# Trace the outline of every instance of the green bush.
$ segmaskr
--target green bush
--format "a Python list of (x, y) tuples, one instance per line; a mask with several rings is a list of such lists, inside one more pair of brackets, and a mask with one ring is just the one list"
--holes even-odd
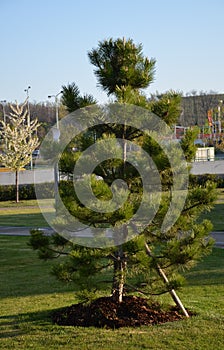
[(205, 174), (201, 175), (190, 175), (189, 181), (190, 179), (190, 184), (193, 186), (199, 185), (203, 186), (208, 181), (215, 182), (217, 186), (217, 188), (224, 188), (224, 177), (214, 174)]
[[(0, 201), (2, 201), (15, 200), (16, 196), (16, 190), (15, 185), (0, 185)], [(20, 200), (23, 200), (36, 199), (36, 196), (34, 184), (28, 184), (24, 185), (19, 185), (19, 194)], [(52, 198), (54, 194), (54, 184), (52, 183), (39, 183), (41, 184), (36, 184), (37, 190), (38, 188), (38, 193), (41, 193), (41, 199)], [(41, 188), (41, 192), (40, 190), (39, 188)]]

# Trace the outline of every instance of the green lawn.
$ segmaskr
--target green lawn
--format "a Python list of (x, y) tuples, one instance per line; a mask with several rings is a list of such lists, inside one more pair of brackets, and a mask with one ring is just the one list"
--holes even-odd
[[(45, 350), (53, 350), (58, 349), (69, 350), (73, 349), (82, 350), (92, 349), (115, 350), (122, 348), (122, 350), (147, 349), (164, 350), (169, 349), (188, 350), (219, 350), (224, 348), (224, 249), (214, 249), (212, 254), (208, 257), (196, 268), (187, 274), (188, 283), (179, 294), (186, 307), (198, 314), (194, 317), (181, 321), (155, 326), (114, 330), (86, 328), (63, 327), (52, 325), (49, 315), (51, 310), (76, 302), (75, 291), (77, 287), (60, 283), (50, 275), (50, 267), (52, 263), (40, 261), (34, 252), (27, 245), (28, 237), (18, 237), (0, 236), (0, 277), (1, 285), (0, 294), (1, 298), (0, 305), (1, 313), (0, 320), (1, 334), (0, 349)], [(170, 301), (170, 297), (163, 297), (163, 303)]]
[(224, 233), (224, 189), (217, 189), (218, 196), (213, 209), (209, 212), (204, 213), (201, 218), (205, 218), (210, 220), (213, 224), (213, 230), (216, 231), (223, 231)]
[[(26, 201), (22, 201), (18, 204), (14, 202), (10, 201), (4, 202), (0, 202), (0, 226), (14, 226), (37, 227), (45, 227), (49, 225), (45, 220), (39, 208), (38, 204), (36, 200), (28, 200)], [(213, 209), (209, 212), (203, 214), (202, 218), (206, 218), (210, 220), (213, 224), (213, 231), (224, 231), (224, 189), (217, 189), (218, 197), (215, 205)], [(52, 212), (52, 215), (54, 215), (54, 210), (52, 210), (52, 199), (44, 199), (41, 205), (46, 207), (46, 212)]]
[(202, 217), (210, 220), (213, 224), (213, 230), (216, 231), (223, 231), (224, 233), (224, 204), (222, 203), (217, 203), (211, 211), (207, 213), (203, 214), (203, 216)]
[[(36, 200), (25, 200), (18, 203), (12, 201), (0, 202), (0, 226), (15, 226), (36, 227), (44, 227), (49, 226), (43, 216)], [(52, 213), (54, 216), (54, 211), (52, 208), (52, 199), (43, 199), (41, 205), (45, 212)]]

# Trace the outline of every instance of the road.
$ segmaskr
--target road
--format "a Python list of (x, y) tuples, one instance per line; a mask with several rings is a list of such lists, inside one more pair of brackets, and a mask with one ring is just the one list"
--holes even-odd
[[(19, 184), (28, 184), (48, 182), (54, 182), (54, 172), (52, 168), (46, 168), (42, 169), (37, 167), (35, 170), (25, 170), (19, 172)], [(192, 165), (191, 173), (195, 175), (204, 174), (215, 174), (219, 175), (224, 176), (224, 159), (222, 160), (198, 162), (194, 162), (190, 165)], [(8, 185), (15, 184), (15, 172), (0, 172), (0, 185)]]
[[(16, 227), (0, 226), (0, 235), (19, 236), (29, 236), (31, 227)], [(212, 232), (211, 235), (215, 240), (215, 246), (224, 249), (224, 232)], [(54, 232), (53, 229), (49, 228), (50, 227), (46, 227), (41, 229), (47, 234), (50, 234)]]
[(194, 162), (192, 164), (191, 173), (194, 175), (210, 174), (214, 174), (223, 176), (224, 174), (224, 160), (218, 160), (216, 161), (212, 161)]
[[(24, 170), (19, 172), (19, 184), (31, 184), (36, 183), (53, 182), (54, 180), (54, 174), (53, 169), (38, 169), (34, 170)], [(15, 184), (15, 173), (13, 172), (0, 172), (0, 185), (8, 185)]]

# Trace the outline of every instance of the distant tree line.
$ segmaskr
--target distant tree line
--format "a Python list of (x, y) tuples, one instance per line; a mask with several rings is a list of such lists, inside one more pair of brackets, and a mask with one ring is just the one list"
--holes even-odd
[[(220, 101), (223, 101), (221, 105), (221, 117), (223, 118), (224, 114), (224, 95), (213, 91), (199, 91), (193, 90), (184, 95), (181, 100), (181, 112), (177, 124), (185, 127), (197, 125), (202, 126), (207, 124), (207, 120), (208, 111), (213, 109), (214, 119), (217, 118), (218, 112), (218, 106), (220, 105)], [(55, 124), (55, 104), (52, 102), (46, 101), (48, 102), (34, 102), (30, 103), (30, 110), (31, 120), (37, 118), (41, 125), (38, 129), (38, 136), (41, 140), (46, 134), (51, 126)], [(70, 94), (69, 88), (77, 89), (73, 82), (67, 86), (62, 86), (65, 92), (60, 102), (59, 111), (59, 120), (71, 111), (65, 107), (65, 99), (68, 106), (69, 92)], [(77, 97), (75, 101), (69, 101), (72, 107), (79, 102), (80, 106), (78, 108), (82, 107), (82, 103), (86, 104), (86, 99), (90, 104), (97, 102), (89, 95), (81, 96), (79, 91), (77, 90)], [(162, 94), (151, 94), (150, 100), (155, 101), (160, 98), (161, 98)], [(5, 105), (5, 110), (6, 116), (9, 112), (10, 108), (9, 103)], [(3, 110), (0, 108), (0, 120), (3, 120)], [(172, 91), (168, 93), (172, 95)]]
[(221, 105), (221, 116), (223, 119), (224, 111), (222, 101), (224, 102), (224, 94), (219, 94), (213, 91), (208, 92), (204, 91), (197, 92), (196, 90), (193, 90), (184, 96), (183, 95), (181, 104), (182, 110), (181, 114), (179, 118), (179, 125), (186, 126), (191, 126), (195, 125), (202, 126), (206, 125), (208, 120), (207, 118), (209, 110), (213, 110), (213, 119), (216, 119), (218, 115), (218, 106)]
[[(37, 131), (38, 137), (41, 141), (53, 124), (55, 124), (55, 107), (54, 103), (50, 102), (46, 101), (48, 102), (30, 102), (29, 105), (30, 115), (30, 119), (31, 121), (37, 118), (40, 125)], [(6, 122), (9, 122), (9, 117), (11, 109), (10, 110), (10, 105), (14, 106), (17, 104), (13, 103), (5, 103), (5, 108)], [(62, 104), (61, 106), (60, 104), (59, 111), (59, 117), (62, 117), (66, 115), (65, 109)], [(2, 110), (0, 106), (0, 120), (3, 120), (3, 108)]]

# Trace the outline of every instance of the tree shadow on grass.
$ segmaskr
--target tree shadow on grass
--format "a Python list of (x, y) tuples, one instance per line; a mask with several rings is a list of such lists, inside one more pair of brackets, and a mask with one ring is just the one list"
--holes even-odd
[(8, 226), (27, 227), (43, 227), (48, 226), (48, 224), (41, 213), (31, 213), (27, 214), (15, 214), (1, 215), (0, 218), (0, 225), (3, 226)]
[[(163, 309), (158, 303), (148, 303), (147, 299), (134, 296), (128, 296), (123, 299), (122, 304), (114, 302), (111, 297), (101, 297), (88, 304), (78, 303), (70, 306), (33, 312), (22, 313), (17, 315), (0, 316), (0, 324), (5, 328), (0, 335), (1, 339), (27, 335), (34, 329), (41, 327), (62, 327), (66, 326), (81, 327), (91, 327), (113, 329), (124, 327), (130, 327), (151, 326), (169, 322), (182, 321), (186, 318), (178, 309), (172, 306), (168, 309)], [(194, 316), (196, 314), (189, 312), (190, 316)]]
[(189, 274), (189, 277), (187, 277), (187, 286), (206, 286), (219, 285), (223, 285), (223, 272), (221, 271), (209, 271), (205, 272), (197, 271)]
[(54, 310), (45, 310), (34, 312), (23, 313), (15, 315), (12, 315), (0, 316), (0, 327), (1, 325), (0, 339), (11, 338), (27, 334), (30, 330), (25, 330), (29, 327), (24, 327), (26, 324), (33, 325), (43, 326), (47, 324), (52, 324), (51, 315), (51, 314)]
[(185, 274), (185, 276), (187, 280), (187, 285), (190, 286), (203, 286), (208, 285), (206, 286), (219, 285), (223, 285), (224, 261), (224, 250), (219, 248), (214, 247), (213, 250), (212, 254), (207, 257), (200, 262), (196, 267)]
[(25, 332), (19, 328), (18, 320), (16, 315), (11, 315), (9, 316), (0, 316), (0, 327), (1, 325), (0, 339), (8, 338), (12, 338), (18, 336), (23, 335)]

